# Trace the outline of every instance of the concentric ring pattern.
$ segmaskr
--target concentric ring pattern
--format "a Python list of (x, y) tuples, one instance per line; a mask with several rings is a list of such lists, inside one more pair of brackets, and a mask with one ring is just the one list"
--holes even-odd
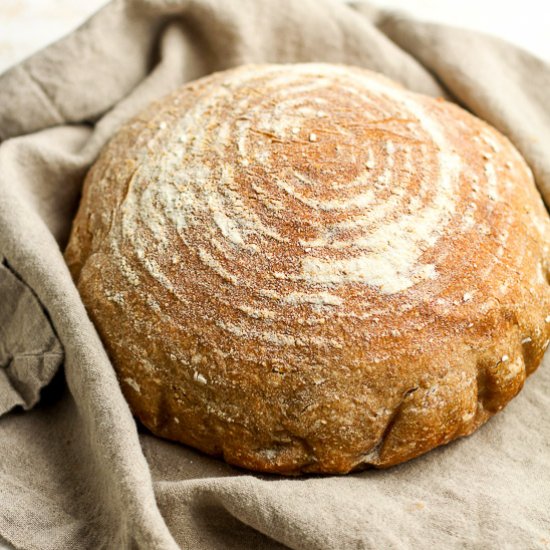
[(249, 66), (200, 79), (152, 106), (118, 133), (90, 172), (66, 256), (81, 293), (112, 358), (126, 396), (136, 414), (152, 431), (224, 457), (235, 464), (271, 472), (343, 472), (369, 465), (385, 466), (405, 460), (475, 429), (519, 391), (528, 371), (535, 369), (548, 342), (549, 300), (547, 273), (548, 218), (525, 162), (507, 140), (486, 124), (448, 102), (417, 95), (374, 73), (340, 65)]

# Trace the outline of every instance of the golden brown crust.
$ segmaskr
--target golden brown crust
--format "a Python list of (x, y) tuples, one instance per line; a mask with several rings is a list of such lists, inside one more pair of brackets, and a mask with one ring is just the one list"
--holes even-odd
[(66, 257), (83, 299), (111, 357), (131, 409), (151, 431), (254, 470), (290, 474), (305, 472), (343, 473), (369, 466), (384, 467), (402, 462), (475, 430), (519, 392), (527, 375), (537, 368), (550, 337), (548, 265), (549, 220), (526, 163), (504, 136), (453, 104), (408, 92), (379, 75), (351, 67), (310, 64), (249, 66), (213, 75), (190, 84), (153, 105), (117, 133), (88, 174)]

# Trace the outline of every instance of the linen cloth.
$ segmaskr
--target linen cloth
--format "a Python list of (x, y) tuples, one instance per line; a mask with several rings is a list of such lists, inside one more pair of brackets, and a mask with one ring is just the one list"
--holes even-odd
[(358, 65), (381, 72), (419, 92), (450, 97), (505, 133), (528, 160), (545, 201), (550, 202), (550, 66), (528, 53), (501, 40), (470, 31), (417, 21), (405, 15), (381, 10), (361, 2), (346, 4), (332, 0), (114, 0), (75, 32), (0, 75), (0, 415), (0, 534), (18, 549), (225, 549), (264, 548), (269, 549), (546, 548), (550, 546), (550, 368), (544, 365), (527, 381), (525, 389), (509, 406), (475, 434), (399, 467), (344, 476), (309, 476), (297, 479), (251, 474), (186, 447), (155, 438), (137, 426), (123, 398), (109, 360), (73, 284), (62, 255), (86, 170), (119, 126), (150, 102), (189, 80), (243, 63), (324, 61)]

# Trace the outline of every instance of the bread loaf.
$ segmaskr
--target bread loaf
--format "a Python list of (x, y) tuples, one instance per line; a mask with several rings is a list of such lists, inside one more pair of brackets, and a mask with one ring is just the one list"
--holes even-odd
[(538, 365), (550, 338), (549, 219), (525, 161), (502, 134), (452, 103), (412, 93), (380, 75), (362, 69), (324, 64), (246, 66), (196, 80), (157, 102), (119, 130), (89, 171), (65, 256), (83, 300), (111, 358), (125, 396), (137, 418), (154, 434), (189, 445), (239, 466), (258, 471), (283, 473), (344, 473), (368, 467), (390, 467), (474, 431), (511, 400)]

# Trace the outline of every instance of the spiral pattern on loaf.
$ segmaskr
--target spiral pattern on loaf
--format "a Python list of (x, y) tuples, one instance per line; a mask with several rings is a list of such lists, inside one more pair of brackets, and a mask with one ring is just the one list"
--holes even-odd
[[(231, 453), (233, 463), (258, 464), (259, 455), (268, 462), (257, 468), (320, 471), (344, 471), (362, 463), (386, 464), (414, 455), (473, 429), (488, 418), (487, 406), (497, 409), (520, 389), (526, 374), (526, 363), (534, 363), (548, 342), (537, 315), (520, 315), (517, 304), (536, 312), (548, 305), (547, 255), (548, 220), (525, 161), (502, 135), (452, 104), (411, 93), (381, 76), (364, 70), (321, 64), (252, 66), (214, 75), (183, 88), (136, 118), (114, 139), (88, 177), (80, 220), (73, 231), (68, 253), (84, 297), (118, 367), (121, 379), (145, 423), (163, 434), (214, 453)], [(422, 385), (430, 404), (410, 406), (411, 419), (424, 407), (432, 414), (442, 403), (458, 402), (450, 430), (420, 444), (416, 435), (405, 445), (402, 438), (385, 457), (380, 442), (387, 439), (406, 398)], [(345, 460), (329, 450), (322, 460), (316, 437), (336, 438), (335, 433), (354, 449)], [(222, 425), (238, 431), (242, 451), (229, 450), (218, 438)], [(511, 336), (487, 352), (492, 332), (505, 325)], [(273, 419), (268, 430), (256, 417), (270, 401)], [(183, 402), (196, 427), (182, 435)], [(450, 368), (453, 352), (463, 357), (463, 366)], [(154, 418), (143, 411), (148, 399), (159, 413)], [(146, 379), (159, 389), (147, 392), (137, 379)], [(274, 450), (268, 445), (275, 432), (283, 443)], [(170, 382), (174, 396), (167, 398), (161, 387)], [(106, 317), (120, 319), (120, 327), (105, 322)], [(144, 355), (140, 341), (146, 341), (152, 353)], [(172, 379), (182, 379), (181, 389)]]
[[(362, 301), (408, 292), (412, 304), (426, 292), (426, 286), (446, 284), (437, 263), (445, 263), (449, 247), (436, 247), (447, 232), (471, 241), (471, 248), (487, 232), (486, 217), (476, 216), (479, 201), (501, 201), (495, 166), (490, 159), (501, 147), (488, 129), (483, 131), (475, 147), (485, 148), (483, 167), (486, 181), (480, 181), (463, 155), (455, 151), (439, 112), (427, 110), (421, 98), (405, 95), (396, 86), (372, 75), (333, 68), (320, 76), (314, 66), (272, 69), (262, 73), (241, 71), (217, 89), (204, 91), (181, 117), (161, 121), (146, 146), (147, 167), (135, 171), (122, 210), (123, 242), (132, 246), (137, 264), (190, 308), (207, 305), (196, 294), (208, 295), (208, 307), (218, 307), (216, 302), (237, 310), (238, 321), (218, 319), (217, 326), (241, 337), (256, 337), (273, 344), (294, 345), (296, 338), (274, 327), (289, 314), (309, 325), (325, 321), (327, 315), (373, 317), (372, 311), (365, 311)], [(498, 251), (480, 265), (480, 276), (488, 277), (511, 236), (505, 229), (498, 237)], [(137, 282), (135, 271), (129, 268), (124, 271), (129, 283)], [(185, 285), (177, 285), (178, 272), (187, 278)], [(254, 92), (261, 84), (263, 93)], [(148, 153), (158, 145), (157, 153)]]

